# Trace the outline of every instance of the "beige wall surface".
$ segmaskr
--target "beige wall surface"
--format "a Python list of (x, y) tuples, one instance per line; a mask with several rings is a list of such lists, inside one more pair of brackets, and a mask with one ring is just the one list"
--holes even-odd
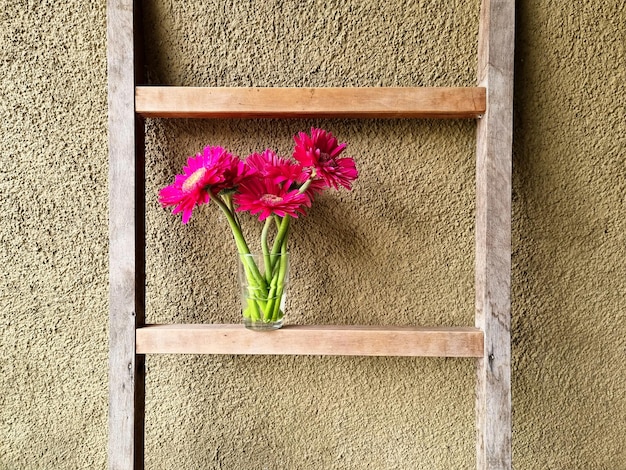
[[(620, 1), (546, 2), (517, 2), (513, 215), (512, 321), (513, 459), (515, 469), (626, 469), (626, 215), (626, 9)], [(0, 192), (2, 207), (0, 229), (0, 470), (106, 468), (107, 435), (108, 278), (106, 10), (104, 2), (0, 1), (0, 58)], [(208, 145), (223, 145), (241, 156), (269, 147), (289, 156), (293, 133), (315, 126), (325, 127), (346, 142), (361, 174), (353, 190), (324, 194), (304, 218), (295, 222), (291, 238), (292, 274), (288, 319), (290, 323), (469, 325), (473, 323), (474, 122), (470, 121), (385, 120), (254, 120), (244, 121), (148, 120), (147, 125), (147, 321), (152, 322), (239, 322), (233, 243), (225, 222), (212, 205), (199, 209), (187, 227), (158, 204), (157, 195), (189, 157)], [(474, 467), (474, 382), (471, 359), (198, 356), (151, 356), (147, 358), (146, 467), (152, 469), (458, 469)], [(146, 74), (150, 83), (207, 86), (469, 86), (475, 83), (478, 0), (322, 1), (145, 1)], [(246, 220), (251, 239), (257, 238), (258, 223)]]

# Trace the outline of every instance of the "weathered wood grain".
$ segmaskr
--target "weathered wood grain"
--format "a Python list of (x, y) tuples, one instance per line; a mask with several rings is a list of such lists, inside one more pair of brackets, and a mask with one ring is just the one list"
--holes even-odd
[(477, 444), (477, 469), (511, 469), (510, 300), (511, 241), (511, 188), (514, 31), (514, 0), (482, 0), (479, 36), (478, 84), (487, 88), (487, 110), (477, 127), (476, 238), (476, 306), (475, 325), (484, 332), (484, 357), (478, 360), (476, 400)]
[(136, 102), (137, 112), (145, 117), (186, 118), (295, 118), (318, 117), (353, 118), (475, 118), (485, 112), (485, 89), (480, 87), (467, 88), (217, 88), (139, 86), (136, 90)]
[(151, 353), (237, 354), (257, 355), (261, 354), (280, 355), (412, 356), (449, 357), (480, 357), (483, 353), (483, 334), (479, 329), (470, 327), (395, 327), (369, 326), (286, 326), (279, 330), (262, 332), (248, 330), (243, 325), (213, 324), (198, 325), (182, 324), (150, 325), (137, 329), (137, 352), (142, 354)]
[(135, 352), (135, 327), (144, 323), (144, 294), (143, 213), (144, 209), (143, 182), (143, 129), (136, 119), (134, 108), (134, 96), (136, 61), (134, 42), (134, 6), (132, 0), (109, 0), (107, 6), (109, 145), (109, 228), (110, 234), (109, 257), (110, 306), (109, 323), (109, 468), (113, 470), (143, 469), (144, 373), (144, 356), (137, 356)]

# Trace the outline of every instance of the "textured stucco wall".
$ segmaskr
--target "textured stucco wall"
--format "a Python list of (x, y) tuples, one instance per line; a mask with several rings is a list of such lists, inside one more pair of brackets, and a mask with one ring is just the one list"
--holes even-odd
[(0, 469), (102, 468), (106, 465), (107, 409), (107, 350), (108, 268), (106, 68), (105, 9), (101, 2), (2, 1), (0, 7), (0, 205)]
[[(555, 468), (626, 469), (626, 356), (625, 206), (626, 182), (625, 8), (618, 2), (587, 1), (584, 7), (534, 1), (518, 2), (513, 215), (513, 352), (514, 468)], [(0, 469), (104, 468), (106, 464), (107, 402), (107, 171), (105, 2), (69, 2), (0, 1), (1, 176), (0, 271)], [(204, 207), (186, 227), (156, 204), (156, 195), (189, 156), (208, 144), (221, 144), (242, 155), (268, 146), (288, 155), (293, 133), (319, 124), (347, 142), (361, 173), (353, 192), (329, 193), (292, 230), (293, 277), (288, 321), (300, 323), (472, 324), (473, 316), (474, 123), (463, 121), (176, 121), (147, 122), (147, 315), (150, 322), (233, 322), (238, 320), (231, 235), (214, 207)], [(336, 469), (472, 468), (474, 464), (473, 361), (437, 359), (160, 356), (147, 358), (147, 468)], [(474, 84), (478, 2), (443, 1), (351, 2), (169, 1), (144, 2), (148, 77), (152, 83), (219, 86), (448, 86)]]

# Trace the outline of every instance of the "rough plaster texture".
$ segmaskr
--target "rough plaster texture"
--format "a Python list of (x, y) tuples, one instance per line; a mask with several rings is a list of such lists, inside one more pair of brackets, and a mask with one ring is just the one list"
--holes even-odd
[(0, 8), (0, 198), (1, 204), (0, 255), (0, 469), (104, 468), (106, 460), (107, 390), (107, 158), (105, 7), (97, 3), (2, 1)]
[[(626, 309), (624, 197), (626, 193), (625, 9), (620, 2), (590, 1), (584, 7), (532, 1), (518, 5), (513, 215), (513, 351), (514, 467), (520, 469), (626, 469), (626, 365)], [(0, 1), (1, 176), (0, 315), (0, 470), (104, 468), (106, 460), (107, 364), (107, 170), (105, 9), (103, 3)], [(204, 207), (186, 228), (156, 204), (156, 195), (189, 156), (208, 144), (222, 144), (242, 155), (268, 146), (288, 155), (291, 135), (314, 124), (328, 128), (348, 144), (362, 174), (352, 193), (329, 193), (294, 228), (292, 237), (293, 277), (288, 320), (293, 323), (471, 324), (473, 320), (473, 123), (464, 121), (177, 121), (149, 121), (147, 131), (147, 313), (149, 322), (229, 322), (238, 320), (231, 235), (213, 207)], [(474, 467), (473, 369), (471, 360), (438, 359), (161, 356), (147, 358), (147, 468), (300, 469), (445, 469)], [(147, 74), (152, 83), (222, 86), (446, 86), (474, 84), (478, 2), (278, 2), (159, 1), (145, 3)]]

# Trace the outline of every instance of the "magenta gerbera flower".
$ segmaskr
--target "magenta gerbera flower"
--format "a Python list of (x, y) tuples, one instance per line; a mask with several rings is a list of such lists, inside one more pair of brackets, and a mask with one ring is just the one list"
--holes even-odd
[(203, 153), (189, 158), (187, 162), (187, 166), (183, 167), (183, 173), (175, 176), (174, 183), (162, 189), (159, 194), (159, 201), (163, 207), (175, 206), (171, 213), (175, 214), (182, 212), (182, 223), (187, 224), (195, 207), (210, 202), (210, 192), (217, 193), (222, 190), (235, 186), (245, 173), (244, 165), (240, 160), (221, 147), (205, 147)]
[(259, 214), (259, 220), (262, 221), (274, 214), (280, 217), (284, 217), (288, 215), (292, 217), (297, 218), (299, 214), (305, 214), (303, 206), (310, 207), (311, 203), (307, 195), (298, 191), (297, 189), (291, 190), (285, 185), (281, 185), (268, 177), (255, 177), (253, 176), (248, 178), (240, 184), (238, 192), (233, 199), (238, 206), (236, 211), (247, 211), (254, 215)]
[(254, 153), (246, 158), (246, 164), (250, 167), (252, 172), (268, 178), (277, 183), (284, 183), (288, 188), (294, 183), (303, 184), (308, 178), (308, 174), (304, 172), (302, 166), (278, 155), (270, 149), (266, 149), (262, 154)]
[(212, 192), (216, 194), (223, 190), (227, 190), (236, 189), (240, 182), (246, 178), (251, 174), (250, 168), (239, 157), (226, 153), (221, 157), (224, 181), (216, 185), (211, 188)]
[(322, 129), (312, 128), (310, 136), (302, 132), (293, 137), (296, 143), (293, 155), (296, 160), (306, 167), (312, 167), (315, 171), (315, 177), (320, 179), (329, 187), (337, 189), (341, 186), (351, 190), (351, 183), (359, 176), (353, 159), (349, 157), (338, 158), (348, 145), (345, 143), (339, 144), (336, 138), (329, 132)]

